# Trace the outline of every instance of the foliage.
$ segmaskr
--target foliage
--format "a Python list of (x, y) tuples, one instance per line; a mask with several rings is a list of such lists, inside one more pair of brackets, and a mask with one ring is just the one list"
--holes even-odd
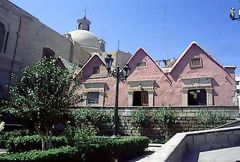
[(132, 114), (133, 124), (137, 126), (146, 126), (150, 124), (151, 117), (147, 110), (143, 109), (145, 108), (140, 107), (136, 110), (138, 111), (136, 111)]
[(212, 127), (213, 126), (216, 124), (221, 123), (227, 120), (228, 118), (229, 120), (229, 116), (224, 115), (223, 113), (211, 111), (212, 110), (200, 110), (196, 113), (196, 117), (199, 123), (201, 123), (203, 125)]
[(117, 159), (121, 160), (141, 154), (144, 152), (145, 148), (147, 148), (150, 141), (147, 137), (135, 136), (137, 137), (118, 137), (114, 138), (104, 137), (95, 137), (89, 138), (88, 142), (84, 144), (80, 143), (78, 143), (75, 145), (82, 154), (83, 156), (82, 155), (83, 160), (91, 162), (98, 161), (112, 161), (112, 159)]
[(164, 132), (163, 131), (164, 139), (165, 141), (170, 139), (171, 135), (172, 135), (171, 132), (172, 134), (170, 127), (172, 124), (176, 123), (177, 117), (177, 116), (173, 110), (170, 109), (172, 108), (160, 108), (162, 109), (158, 109), (155, 114), (154, 117), (155, 122), (162, 126), (163, 126)]
[(15, 81), (17, 83), (10, 87), (10, 100), (11, 101), (7, 102), (6, 111), (14, 115), (23, 119), (28, 119), (34, 126), (38, 134), (44, 133), (46, 138), (53, 125), (59, 122), (64, 122), (68, 119), (69, 108), (81, 100), (81, 96), (75, 93), (79, 85), (79, 78), (72, 72), (67, 69), (62, 68), (59, 64), (59, 60), (56, 58), (51, 58), (49, 59), (45, 58), (40, 61), (29, 67), (24, 68), (22, 71), (23, 75), (22, 79), (18, 82), (13, 78)]
[(86, 144), (88, 143), (95, 137), (96, 133), (95, 131), (94, 133), (94, 130), (83, 128), (85, 129), (77, 129), (74, 134), (73, 141), (74, 139), (74, 145), (76, 145), (82, 147)]
[(42, 151), (38, 150), (32, 150), (27, 152), (7, 154), (0, 156), (0, 161), (8, 162), (17, 161), (30, 161), (34, 162), (46, 161), (48, 162), (53, 161), (75, 162), (80, 161), (94, 162), (101, 161), (109, 162), (114, 159), (125, 160), (129, 158), (129, 157), (133, 157), (142, 153), (148, 146), (150, 140), (146, 137), (119, 137), (115, 138), (103, 137), (96, 137), (90, 136), (92, 137), (87, 140), (83, 140), (82, 137), (88, 134), (82, 132), (74, 139), (78, 141), (86, 141), (84, 145), (81, 143), (77, 143), (75, 147), (66, 146)]
[(159, 124), (163, 125), (167, 126), (166, 125), (175, 123), (177, 119), (177, 117), (174, 111), (173, 111), (169, 108), (160, 108), (162, 109), (158, 109), (155, 114), (154, 117), (155, 121)]
[[(34, 150), (32, 149), (38, 150), (42, 149), (42, 141), (46, 137), (38, 135), (33, 135), (31, 136), (22, 136), (14, 138), (10, 138), (6, 143), (6, 145), (7, 149), (11, 152), (21, 152), (25, 151)], [(61, 137), (61, 136), (59, 137), (53, 137), (51, 138), (52, 146), (56, 148), (56, 147), (65, 146), (67, 145), (67, 141), (66, 137)]]
[(0, 134), (0, 140), (1, 138), (0, 143), (0, 147), (5, 148), (6, 148), (6, 144), (7, 140), (21, 136), (29, 134), (28, 133), (28, 132), (20, 130), (13, 130), (15, 131), (6, 132), (2, 131)]
[(5, 154), (0, 156), (0, 162), (12, 162), (16, 161), (21, 162), (29, 161), (34, 162), (59, 162), (63, 161), (66, 162), (70, 162), (73, 160), (77, 153), (77, 149), (75, 147), (65, 146), (63, 147), (50, 149), (48, 150), (39, 151), (41, 150), (30, 150), (32, 151), (10, 154)]
[(96, 131), (98, 135), (109, 135), (109, 129), (111, 133), (112, 132), (113, 124), (113, 115), (112, 111), (104, 111), (96, 109), (88, 108), (83, 108), (73, 111), (73, 115), (75, 123), (78, 128), (92, 128)]

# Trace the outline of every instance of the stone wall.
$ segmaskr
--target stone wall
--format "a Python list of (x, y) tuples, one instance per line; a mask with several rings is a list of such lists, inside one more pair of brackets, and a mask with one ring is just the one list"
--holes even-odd
[[(210, 110), (216, 112), (222, 113), (226, 116), (230, 117), (229, 120), (233, 120), (238, 117), (239, 117), (239, 112), (238, 107), (232, 106), (207, 106), (201, 107), (202, 106), (195, 107), (197, 106), (193, 107), (171, 107), (171, 109), (175, 111), (177, 116), (178, 116), (178, 119), (176, 123), (171, 125), (168, 129), (170, 133), (168, 134), (170, 137), (179, 132), (184, 132), (200, 130), (209, 129), (209, 127), (207, 127), (199, 123), (196, 118), (196, 114), (200, 109), (203, 110), (203, 109)], [(166, 132), (166, 128), (155, 123), (154, 122), (150, 124), (143, 127), (138, 127), (134, 126), (132, 118), (132, 114), (137, 110), (137, 107), (120, 107), (118, 113), (119, 111), (120, 125), (120, 131), (119, 129), (120, 134), (125, 135), (144, 135), (149, 137), (153, 139), (163, 140)], [(159, 109), (159, 107), (146, 107), (151, 115)], [(217, 127), (224, 124), (230, 121), (222, 121), (222, 122), (215, 124), (210, 128)], [(103, 108), (104, 110), (108, 109), (114, 109), (113, 107), (109, 107), (107, 108)]]
[[(213, 150), (231, 147), (238, 146), (239, 146), (240, 142), (240, 127), (233, 127), (229, 128), (215, 129), (210, 130), (191, 132), (183, 133), (179, 133), (177, 134), (172, 138), (159, 150), (162, 154), (156, 158), (158, 162), (190, 161), (194, 162), (199, 160), (198, 157), (200, 152), (208, 151)], [(153, 162), (155, 161), (150, 159), (148, 159)], [(154, 157), (151, 158), (155, 159)]]

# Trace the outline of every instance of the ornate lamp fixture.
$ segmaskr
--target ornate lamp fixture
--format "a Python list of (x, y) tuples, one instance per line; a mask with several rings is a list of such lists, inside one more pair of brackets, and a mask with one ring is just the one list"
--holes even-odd
[[(238, 12), (237, 15), (234, 7), (232, 7), (230, 11), (230, 19), (233, 20), (238, 20), (239, 22), (240, 18), (240, 9), (236, 12)], [(240, 4), (240, 1), (239, 2)]]
[(114, 136), (117, 136), (118, 134), (119, 125), (118, 116), (118, 108), (119, 84), (120, 80), (126, 80), (129, 75), (130, 68), (129, 67), (127, 63), (121, 70), (120, 67), (118, 65), (115, 67), (112, 66), (113, 60), (112, 55), (107, 55), (106, 59), (105, 57), (106, 66), (108, 71), (108, 75), (113, 77), (116, 78), (116, 88), (115, 101), (114, 118), (114, 128), (113, 132)]

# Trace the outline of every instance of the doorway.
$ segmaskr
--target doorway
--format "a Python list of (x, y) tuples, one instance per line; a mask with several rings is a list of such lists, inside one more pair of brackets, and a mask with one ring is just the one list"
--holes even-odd
[(197, 89), (193, 90), (188, 90), (188, 105), (207, 105), (207, 98), (206, 94), (207, 94), (205, 89)]
[(148, 91), (134, 91), (133, 94), (133, 106), (147, 106), (149, 105), (148, 98)]

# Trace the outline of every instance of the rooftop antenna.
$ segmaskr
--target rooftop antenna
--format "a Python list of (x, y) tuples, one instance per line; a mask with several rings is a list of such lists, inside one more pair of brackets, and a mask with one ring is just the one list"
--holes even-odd
[(118, 47), (117, 48), (119, 52), (120, 44), (120, 40), (118, 40)]

